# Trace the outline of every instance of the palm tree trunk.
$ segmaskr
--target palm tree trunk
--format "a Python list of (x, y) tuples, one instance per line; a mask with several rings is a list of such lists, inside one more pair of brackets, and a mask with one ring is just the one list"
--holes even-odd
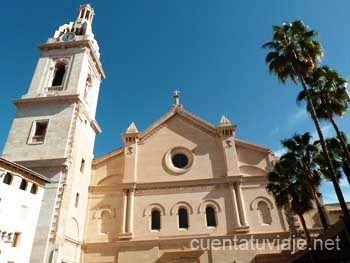
[(318, 262), (315, 254), (314, 253), (312, 245), (312, 242), (309, 231), (308, 231), (305, 220), (302, 214), (298, 214), (299, 218), (303, 228), (306, 238), (308, 246), (309, 253), (310, 257), (312, 263), (314, 263)]
[[(345, 142), (340, 130), (334, 119), (332, 115), (327, 111), (328, 118), (332, 124), (336, 132), (337, 136), (338, 140), (339, 139), (341, 146), (342, 149), (345, 157), (345, 165), (347, 165), (347, 167), (350, 167), (350, 153)], [(345, 173), (346, 176), (349, 183), (350, 185), (350, 177)]]
[(322, 148), (323, 154), (325, 155), (328, 167), (329, 167), (330, 171), (331, 180), (341, 207), (344, 218), (343, 218), (348, 239), (350, 242), (350, 214), (340, 187), (338, 182), (334, 168), (329, 156), (329, 154), (323, 134), (313, 105), (311, 97), (307, 88), (305, 80), (302, 75), (303, 74), (298, 73), (298, 76), (302, 84), (303, 89), (307, 97), (308, 105), (310, 106), (310, 110), (311, 116), (316, 128), (320, 141)]
[(312, 191), (313, 196), (316, 203), (317, 208), (320, 219), (322, 225), (324, 230), (328, 229), (329, 226), (327, 218), (325, 213), (324, 208), (319, 198), (318, 193), (314, 184), (313, 179), (312, 173), (310, 168), (306, 168), (308, 172), (308, 177)]
[(320, 219), (322, 225), (324, 230), (328, 229), (329, 227), (328, 221), (325, 213), (324, 208), (318, 196), (318, 194), (313, 183), (311, 183), (311, 187), (312, 187), (313, 194), (316, 204)]
[[(344, 174), (345, 174), (349, 181), (350, 177), (350, 165), (346, 162), (343, 160), (342, 165)], [(350, 180), (349, 183), (350, 185)]]

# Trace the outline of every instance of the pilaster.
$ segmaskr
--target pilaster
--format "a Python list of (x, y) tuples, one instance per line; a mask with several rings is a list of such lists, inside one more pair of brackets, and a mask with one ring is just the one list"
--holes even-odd
[(123, 205), (122, 226), (122, 232), (118, 236), (119, 239), (123, 240), (127, 240), (132, 238), (133, 236), (134, 216), (134, 205), (135, 191), (135, 187), (130, 188), (132, 189), (123, 190)]
[(136, 183), (137, 179), (137, 163), (138, 149), (138, 145), (139, 133), (134, 123), (131, 123), (126, 132), (122, 135), (125, 146), (124, 149), (124, 182), (122, 183)]
[(220, 124), (217, 128), (217, 132), (221, 143), (225, 161), (226, 167), (226, 176), (235, 176), (240, 174), (239, 172), (239, 168), (236, 148), (235, 143), (235, 132), (236, 126), (231, 123), (225, 116), (222, 116), (220, 123)]

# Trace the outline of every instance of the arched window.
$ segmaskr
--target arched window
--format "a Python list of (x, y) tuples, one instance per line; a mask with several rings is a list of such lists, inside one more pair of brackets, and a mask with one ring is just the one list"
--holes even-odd
[(31, 187), (30, 193), (34, 194), (38, 194), (37, 193), (38, 188), (36, 184), (33, 183)]
[(4, 185), (5, 184), (11, 185), (12, 184), (13, 176), (9, 173), (7, 173), (4, 178), (3, 181)]
[(20, 186), (20, 189), (25, 191), (27, 188), (28, 183), (27, 182), (25, 179), (22, 179)]
[(63, 84), (64, 76), (66, 72), (66, 64), (62, 62), (58, 63), (57, 63), (55, 67), (54, 76), (52, 83), (52, 86), (62, 86)]
[(90, 74), (89, 74), (86, 81), (86, 85), (84, 93), (84, 99), (88, 104), (89, 100), (88, 102), (89, 99), (92, 86), (92, 78)]
[(112, 223), (112, 217), (109, 211), (104, 210), (104, 211), (101, 212), (101, 220), (100, 225), (101, 229), (101, 233), (108, 234), (110, 231), (111, 233)]
[(272, 222), (272, 218), (270, 209), (267, 203), (263, 201), (259, 201), (257, 205), (258, 214), (260, 221), (263, 225), (270, 225)]
[(188, 212), (186, 208), (179, 208), (178, 213), (179, 228), (182, 229), (188, 229), (189, 224), (188, 221)]
[(88, 19), (90, 14), (90, 11), (88, 9), (86, 12), (85, 18)]
[(152, 209), (151, 216), (151, 230), (160, 230), (161, 226), (161, 214), (159, 210), (155, 209), (153, 211)]
[(207, 206), (205, 211), (206, 215), (206, 220), (208, 228), (209, 227), (216, 227), (217, 225), (216, 214), (215, 209), (211, 206)]

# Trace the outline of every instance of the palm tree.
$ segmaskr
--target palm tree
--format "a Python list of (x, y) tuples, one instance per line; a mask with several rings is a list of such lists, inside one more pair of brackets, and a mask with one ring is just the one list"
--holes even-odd
[[(298, 215), (305, 234), (308, 246), (311, 248), (311, 237), (304, 218), (304, 213), (312, 209), (313, 208), (311, 200), (313, 196), (311, 187), (306, 178), (296, 175), (298, 174), (293, 172), (297, 165), (293, 159), (291, 159), (287, 156), (282, 156), (280, 160), (274, 165), (274, 169), (268, 175), (268, 183), (266, 187), (267, 191), (273, 195), (277, 207), (282, 208), (290, 207), (293, 212)], [(312, 250), (309, 250), (312, 262), (318, 262)]]
[(317, 167), (316, 159), (319, 153), (318, 147), (311, 143), (312, 136), (307, 132), (302, 135), (294, 135), (292, 138), (282, 141), (282, 145), (287, 149), (287, 152), (284, 156), (291, 160), (293, 160), (295, 164), (294, 171), (300, 176), (308, 179), (317, 208), (321, 223), (324, 229), (328, 229), (329, 224), (325, 214), (324, 208), (321, 201), (319, 197), (318, 188), (320, 184), (321, 180), (320, 171), (318, 165)]
[[(337, 179), (340, 180), (342, 176), (342, 171), (346, 177), (350, 185), (350, 167), (343, 153), (341, 145), (338, 138), (336, 137), (331, 137), (333, 138), (328, 138), (326, 141), (332, 163), (337, 175)], [(316, 158), (316, 162), (319, 166), (321, 170), (324, 177), (329, 180), (330, 178), (329, 171), (325, 161), (323, 155), (318, 155)], [(341, 133), (345, 141), (347, 148), (350, 149), (350, 144), (348, 144), (345, 134)], [(317, 145), (320, 143), (318, 142), (315, 144)]]
[[(305, 80), (310, 87), (309, 92), (311, 98), (318, 118), (329, 120), (335, 129), (345, 160), (347, 166), (350, 166), (350, 152), (346, 144), (346, 138), (340, 130), (334, 119), (335, 116), (341, 117), (345, 114), (348, 107), (349, 99), (346, 88), (347, 81), (335, 71), (326, 66), (318, 68), (309, 76)], [(306, 100), (306, 93), (302, 90), (297, 97), (297, 101), (300, 102)], [(310, 114), (310, 108), (307, 104), (307, 110)]]
[(269, 49), (270, 51), (267, 55), (265, 60), (269, 67), (270, 73), (274, 73), (283, 84), (289, 79), (295, 84), (297, 84), (297, 80), (299, 80), (306, 95), (307, 101), (310, 108), (310, 114), (316, 128), (327, 164), (331, 173), (331, 179), (343, 213), (347, 234), (350, 240), (350, 215), (336, 176), (328, 151), (322, 131), (313, 104), (312, 99), (309, 93), (305, 79), (309, 75), (315, 70), (323, 54), (321, 46), (319, 42), (315, 40), (317, 33), (311, 30), (301, 21), (295, 21), (291, 23), (285, 23), (281, 26), (274, 26), (273, 29), (274, 32), (272, 41), (263, 45), (263, 47)]

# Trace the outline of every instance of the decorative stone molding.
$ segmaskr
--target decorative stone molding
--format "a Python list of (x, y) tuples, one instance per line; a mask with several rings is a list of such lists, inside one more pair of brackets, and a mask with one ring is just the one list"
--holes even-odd
[(198, 209), (198, 213), (204, 213), (207, 206), (209, 206), (213, 207), (216, 213), (221, 212), (221, 208), (219, 204), (214, 200), (207, 200), (203, 201), (199, 206)]
[(170, 215), (174, 215), (178, 213), (178, 209), (182, 207), (186, 208), (188, 210), (189, 214), (193, 214), (193, 209), (191, 205), (188, 202), (182, 201), (177, 203), (171, 208), (170, 213)]
[(201, 186), (194, 186), (174, 187), (157, 187), (146, 189), (136, 189), (136, 191), (135, 195), (139, 196), (142, 195), (146, 195), (151, 194), (149, 195), (160, 194), (164, 194), (181, 193), (196, 192), (211, 191), (215, 189), (217, 187), (214, 185), (203, 185)]
[(155, 128), (151, 131), (145, 135), (143, 136), (144, 135), (140, 135), (142, 136), (139, 142), (141, 144), (142, 144), (148, 139), (154, 135), (156, 133), (163, 128), (167, 127), (168, 126), (164, 123), (165, 124), (162, 124)]
[(273, 202), (268, 198), (263, 196), (259, 196), (255, 198), (250, 204), (250, 210), (256, 210), (258, 209), (257, 204), (260, 202), (258, 201), (262, 201), (266, 202), (271, 210), (274, 208)]
[(149, 205), (144, 211), (143, 216), (150, 216), (152, 212), (153, 209), (155, 209), (159, 210), (162, 216), (166, 215), (166, 211), (163, 205), (162, 205), (158, 203), (153, 203)]
[(273, 203), (271, 200), (266, 197), (261, 196), (256, 198), (251, 202), (250, 206), (250, 210), (254, 210), (257, 211), (258, 215), (258, 218), (262, 226), (263, 225), (271, 225), (272, 223), (272, 216), (271, 211), (273, 208)]
[(116, 216), (116, 214), (115, 209), (110, 206), (111, 205), (105, 205), (107, 206), (102, 206), (98, 209), (96, 210), (93, 218), (98, 220), (102, 219), (101, 218), (102, 213), (106, 211), (107, 212), (111, 215), (112, 218), (115, 218)]
[[(195, 159), (194, 155), (191, 150), (188, 149), (184, 147), (176, 147), (174, 148), (169, 150), (165, 155), (164, 159), (166, 166), (168, 169), (176, 174), (182, 174), (187, 172), (190, 170), (194, 163)], [(173, 162), (173, 157), (178, 154), (182, 154), (186, 156), (188, 162), (186, 166), (182, 168), (176, 167)]]

